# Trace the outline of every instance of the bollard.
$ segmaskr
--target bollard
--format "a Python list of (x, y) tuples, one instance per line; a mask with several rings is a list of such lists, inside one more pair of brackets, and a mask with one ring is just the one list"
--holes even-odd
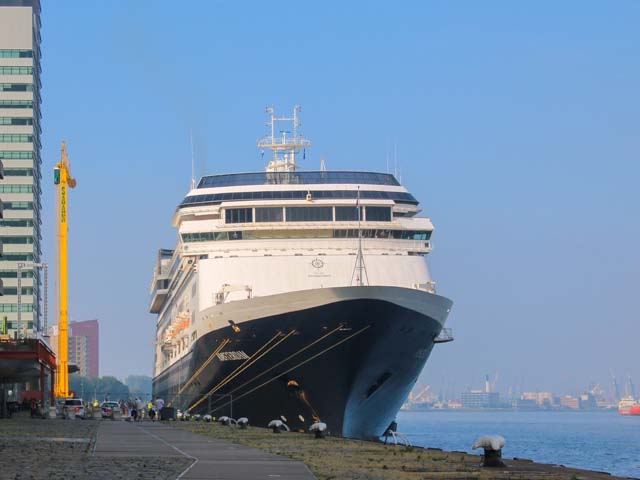
[(505, 444), (505, 439), (497, 435), (492, 436), (485, 436), (481, 437), (475, 441), (472, 448), (474, 449), (483, 448), (484, 452), (483, 461), (483, 467), (505, 467), (505, 465), (502, 461), (502, 449)]
[(289, 427), (283, 422), (280, 420), (275, 419), (270, 422), (269, 421), (268, 427), (272, 429), (273, 433), (280, 433), (284, 430), (289, 431)]
[(241, 429), (247, 429), (249, 422), (248, 418), (246, 417), (242, 417), (237, 420), (237, 424), (240, 428)]
[(316, 422), (310, 426), (309, 431), (314, 432), (316, 440), (317, 439), (321, 439), (325, 438), (326, 434), (327, 426), (325, 423), (321, 422)]

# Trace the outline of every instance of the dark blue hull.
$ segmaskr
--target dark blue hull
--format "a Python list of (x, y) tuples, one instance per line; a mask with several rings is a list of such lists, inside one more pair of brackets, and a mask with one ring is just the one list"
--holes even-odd
[[(378, 438), (395, 417), (421, 372), (434, 345), (433, 340), (442, 330), (442, 322), (416, 311), (385, 300), (356, 299), (340, 301), (321, 306), (243, 322), (235, 332), (231, 326), (210, 332), (197, 340), (190, 355), (161, 374), (154, 379), (154, 396), (160, 396), (181, 410), (192, 413), (248, 417), (252, 425), (266, 426), (270, 420), (283, 417), (291, 430), (306, 429), (318, 418), (327, 424), (331, 434), (354, 438)], [(442, 312), (441, 319), (445, 318), (451, 303), (442, 297), (424, 294), (425, 301), (434, 301)], [(230, 340), (200, 373), (195, 374), (225, 339)], [(188, 381), (192, 380), (179, 396), (179, 391)], [(213, 388), (214, 394), (206, 396)]]

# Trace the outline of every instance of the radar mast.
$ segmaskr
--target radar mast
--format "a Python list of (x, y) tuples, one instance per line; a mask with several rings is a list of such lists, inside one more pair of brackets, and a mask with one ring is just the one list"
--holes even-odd
[[(274, 107), (267, 107), (266, 112), (269, 116), (269, 120), (265, 125), (270, 128), (270, 134), (266, 136), (257, 142), (258, 147), (263, 150), (270, 149), (273, 153), (273, 158), (269, 162), (266, 168), (266, 172), (291, 172), (296, 171), (296, 156), (306, 148), (311, 146), (311, 142), (298, 133), (298, 129), (301, 125), (298, 115), (301, 110), (300, 105), (294, 106), (292, 116), (288, 117), (277, 117)], [(292, 122), (292, 131), (282, 130), (278, 132), (276, 130), (278, 122)]]

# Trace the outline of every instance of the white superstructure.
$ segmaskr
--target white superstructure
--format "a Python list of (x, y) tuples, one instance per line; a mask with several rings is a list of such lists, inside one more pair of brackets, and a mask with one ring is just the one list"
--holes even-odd
[[(201, 179), (197, 187), (190, 191), (174, 215), (173, 222), (179, 233), (179, 240), (175, 250), (160, 250), (151, 288), (150, 311), (158, 314), (155, 376), (189, 354), (191, 346), (198, 338), (214, 329), (256, 318), (258, 312), (286, 310), (287, 294), (301, 292), (290, 297), (292, 301), (314, 304), (345, 294), (340, 288), (357, 285), (375, 287), (398, 287), (435, 293), (435, 285), (427, 268), (426, 256), (431, 250), (430, 238), (433, 228), (432, 220), (419, 216), (421, 211), (416, 200), (392, 175), (364, 172), (322, 171), (301, 171), (296, 168), (296, 159), (311, 144), (298, 133), (299, 124), (297, 107), (291, 118), (279, 118), (270, 110), (270, 135), (258, 142), (258, 147), (272, 149), (273, 155), (265, 172), (209, 176)], [(276, 137), (275, 124), (283, 120), (293, 121), (293, 133)], [(373, 295), (376, 290), (365, 293), (349, 293), (349, 295)]]

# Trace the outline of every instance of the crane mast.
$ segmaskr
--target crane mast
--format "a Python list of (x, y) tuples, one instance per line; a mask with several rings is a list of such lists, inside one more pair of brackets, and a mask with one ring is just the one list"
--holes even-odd
[(58, 363), (55, 391), (56, 397), (70, 397), (68, 371), (68, 264), (68, 189), (76, 187), (76, 180), (71, 177), (69, 160), (66, 149), (66, 144), (63, 140), (61, 150), (61, 159), (54, 169), (54, 183), (56, 187), (57, 221), (58, 279), (58, 306), (59, 310), (58, 325)]

